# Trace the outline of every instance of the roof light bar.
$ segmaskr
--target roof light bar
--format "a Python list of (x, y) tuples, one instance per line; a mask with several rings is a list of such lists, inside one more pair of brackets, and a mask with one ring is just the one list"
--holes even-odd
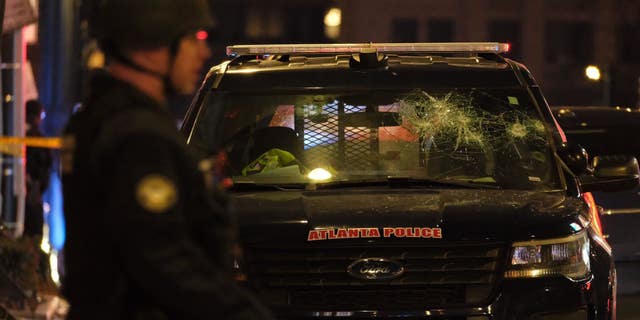
[(451, 42), (449, 43), (350, 43), (344, 44), (298, 44), (292, 45), (286, 44), (264, 45), (236, 45), (227, 47), (227, 55), (231, 56), (254, 55), (279, 54), (299, 55), (308, 54), (325, 54), (370, 52), (372, 49), (380, 53), (390, 52), (397, 53), (433, 53), (437, 52), (446, 53), (503, 53), (509, 50), (509, 43), (487, 42)]

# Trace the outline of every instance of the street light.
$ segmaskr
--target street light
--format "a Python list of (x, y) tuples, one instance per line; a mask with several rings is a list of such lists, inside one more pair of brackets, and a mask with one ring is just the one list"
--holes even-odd
[(598, 66), (594, 65), (590, 65), (585, 68), (585, 74), (588, 79), (597, 82), (602, 82), (602, 101), (603, 105), (607, 106), (611, 104), (611, 77), (610, 73), (609, 66), (605, 64), (602, 69)]
[(332, 8), (330, 9), (329, 9), (325, 16), (324, 23), (328, 26), (340, 26), (341, 22), (341, 10), (338, 8)]
[(590, 65), (585, 68), (585, 74), (589, 80), (598, 81), (601, 79), (601, 74), (600, 70), (597, 66), (591, 65)]
[(329, 38), (334, 40), (338, 38), (340, 34), (340, 28), (342, 21), (342, 14), (341, 9), (337, 8), (330, 8), (327, 12), (324, 19), (325, 31), (325, 35)]

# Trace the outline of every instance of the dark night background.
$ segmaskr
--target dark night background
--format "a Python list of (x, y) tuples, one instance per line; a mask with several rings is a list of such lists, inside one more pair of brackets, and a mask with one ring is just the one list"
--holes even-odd
[[(611, 105), (634, 106), (638, 103), (638, 78), (640, 71), (640, 0), (363, 0), (274, 0), (270, 1), (242, 0), (209, 0), (217, 24), (209, 32), (208, 40), (214, 52), (210, 66), (225, 60), (225, 46), (235, 44), (276, 43), (392, 42), (500, 41), (512, 43), (512, 50), (508, 56), (527, 65), (541, 86), (551, 105), (603, 105), (604, 82), (589, 81), (584, 74), (584, 68), (591, 63), (609, 71), (611, 90)], [(61, 0), (57, 1), (40, 1), (39, 43), (30, 46), (28, 53), (33, 65), (41, 98), (47, 107), (50, 116), (45, 123), (45, 129), (50, 135), (58, 134), (71, 108), (82, 96), (82, 85), (87, 73), (82, 63), (89, 46), (82, 0)], [(324, 17), (328, 10), (335, 7), (343, 11), (339, 37), (329, 38), (325, 33)], [(174, 101), (173, 108), (177, 117), (182, 116), (190, 97), (183, 97)]]
[[(640, 108), (640, 0), (269, 0), (209, 0), (216, 24), (209, 32), (208, 41), (214, 53), (208, 65), (213, 66), (225, 60), (225, 46), (236, 44), (370, 42), (465, 42), (494, 41), (510, 43), (512, 49), (506, 56), (524, 63), (535, 77), (550, 105), (605, 105)], [(59, 136), (74, 106), (81, 100), (84, 93), (83, 86), (88, 74), (87, 59), (95, 47), (88, 35), (86, 5), (93, 0), (30, 0), (38, 3), (37, 41), (28, 45), (26, 55), (31, 63), (39, 98), (48, 112), (43, 127), (46, 136)], [(16, 33), (3, 33), (2, 50), (3, 135), (17, 135), (12, 121), (19, 107), (10, 95), (17, 95), (12, 86), (13, 63), (20, 60), (12, 56)], [(640, 298), (636, 292), (634, 296), (621, 296), (617, 303), (624, 307), (629, 319), (637, 317)], [(177, 120), (182, 117), (191, 100), (190, 96), (172, 98), (171, 105)], [(341, 26), (329, 28), (325, 24), (325, 16), (331, 8), (341, 9)], [(588, 80), (585, 75), (586, 65), (596, 65), (603, 71), (604, 79), (597, 81)], [(54, 211), (57, 206), (61, 216), (61, 198), (58, 181), (48, 199)], [(9, 179), (4, 179), (1, 189), (4, 199), (13, 191)], [(634, 278), (627, 282), (637, 286), (640, 282), (635, 265), (627, 270)], [(15, 165), (10, 160), (20, 157), (3, 157), (3, 172)], [(14, 211), (6, 205), (12, 201), (3, 201), (4, 213)], [(63, 226), (61, 240), (53, 245), (59, 247), (64, 237)], [(618, 264), (619, 275), (625, 264)]]

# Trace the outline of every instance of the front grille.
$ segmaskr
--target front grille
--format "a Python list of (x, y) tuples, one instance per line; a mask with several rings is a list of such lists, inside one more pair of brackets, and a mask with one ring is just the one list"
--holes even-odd
[[(292, 290), (290, 296), (291, 304), (295, 306), (302, 306), (320, 309), (330, 306), (334, 310), (344, 310), (365, 309), (374, 307), (384, 309), (410, 308), (427, 305), (436, 306), (449, 305), (453, 303), (464, 303), (465, 295), (465, 291), (463, 286), (442, 286), (430, 288), (416, 289), (412, 289), (376, 287), (359, 288), (326, 290)], [(371, 304), (375, 301), (375, 305)]]
[[(503, 244), (493, 243), (482, 245), (466, 245), (407, 247), (341, 247), (319, 247), (312, 245), (301, 247), (272, 247), (266, 246), (246, 248), (246, 265), (250, 283), (273, 308), (290, 307), (301, 309), (344, 310), (365, 309), (391, 309), (459, 307), (487, 303), (500, 273), (505, 251)], [(362, 280), (348, 274), (347, 269), (353, 262), (364, 258), (385, 258), (400, 263), (405, 269), (404, 274), (393, 280)]]

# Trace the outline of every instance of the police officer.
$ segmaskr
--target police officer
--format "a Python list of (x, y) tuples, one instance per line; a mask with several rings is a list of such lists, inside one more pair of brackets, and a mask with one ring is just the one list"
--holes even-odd
[(105, 70), (95, 73), (89, 82), (89, 91), (81, 109), (73, 115), (65, 131), (62, 164), (67, 236), (65, 247), (65, 275), (63, 291), (71, 305), (68, 319), (268, 319), (268, 313), (250, 294), (237, 286), (231, 275), (232, 266), (230, 224), (221, 207), (211, 200), (196, 161), (185, 147), (184, 138), (177, 130), (166, 103), (169, 91), (190, 95), (196, 88), (204, 62), (211, 54), (206, 44), (195, 37), (196, 31), (212, 24), (205, 0), (93, 0), (96, 15), (90, 19), (91, 29), (110, 61)]
[[(27, 185), (27, 193), (25, 207), (25, 212), (24, 235), (31, 236), (39, 246), (43, 231), (44, 216), (42, 195), (48, 187), (49, 182), (50, 170), (52, 166), (52, 155), (49, 149), (34, 147), (27, 147), (26, 152), (27, 164), (26, 162)], [(25, 106), (26, 124), (26, 136), (33, 137), (44, 137), (40, 127), (42, 121), (44, 109), (41, 103), (37, 100), (28, 100)]]

